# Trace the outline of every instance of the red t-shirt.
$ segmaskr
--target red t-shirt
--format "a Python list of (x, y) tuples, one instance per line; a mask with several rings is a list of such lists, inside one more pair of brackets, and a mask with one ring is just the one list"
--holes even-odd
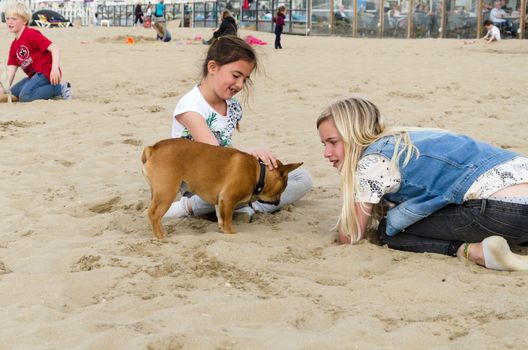
[(10, 49), (8, 61), (7, 65), (15, 65), (21, 67), (28, 77), (32, 77), (36, 73), (43, 73), (49, 80), (52, 66), (52, 54), (47, 49), (52, 42), (43, 35), (37, 30), (27, 27), (23, 31), (21, 36), (17, 39), (15, 38), (12, 43)]

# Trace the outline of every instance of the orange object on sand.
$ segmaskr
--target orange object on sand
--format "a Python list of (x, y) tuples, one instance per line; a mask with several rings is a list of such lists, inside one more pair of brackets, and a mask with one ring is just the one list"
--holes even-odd
[(127, 37), (127, 39), (126, 43), (129, 44), (133, 44), (135, 43), (135, 39), (132, 37)]

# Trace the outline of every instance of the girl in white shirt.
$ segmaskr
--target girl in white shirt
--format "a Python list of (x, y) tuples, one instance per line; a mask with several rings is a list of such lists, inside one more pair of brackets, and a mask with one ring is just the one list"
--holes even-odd
[[(171, 136), (175, 138), (181, 137), (200, 142), (227, 147), (232, 147), (232, 133), (237, 129), (242, 116), (242, 107), (234, 96), (248, 86), (252, 72), (257, 68), (258, 63), (256, 55), (252, 47), (243, 40), (235, 36), (227, 35), (215, 40), (209, 48), (202, 67), (202, 81), (179, 100), (174, 112)], [(262, 203), (257, 201), (238, 209), (234, 212), (243, 213), (249, 220), (255, 211), (266, 212), (273, 212), (298, 200), (311, 190), (312, 186), (311, 178), (308, 172), (302, 169), (296, 169), (289, 174), (287, 187), (283, 193), (278, 206)], [(215, 211), (214, 206), (204, 201), (199, 196), (187, 194), (173, 204), (164, 217), (201, 216)], [(266, 164), (271, 171), (277, 167), (277, 161), (274, 155), (268, 150), (251, 148), (243, 150)]]

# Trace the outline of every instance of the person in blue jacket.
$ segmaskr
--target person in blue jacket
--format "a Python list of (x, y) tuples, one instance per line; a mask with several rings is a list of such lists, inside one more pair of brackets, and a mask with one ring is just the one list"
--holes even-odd
[(155, 17), (159, 18), (162, 17), (164, 18), (165, 14), (165, 9), (164, 0), (160, 0), (156, 5), (155, 12)]
[(343, 203), (338, 226), (340, 243), (354, 243), (366, 237), (369, 228), (375, 228), (382, 242), (391, 248), (415, 252), (430, 252), (461, 257), (491, 269), (502, 270), (528, 270), (528, 257), (512, 253), (508, 245), (528, 243), (528, 158), (461, 135), (438, 129), (406, 128), (386, 128), (378, 108), (368, 100), (354, 97), (339, 100), (329, 105), (317, 119), (317, 128), (324, 147), (324, 155), (341, 174), (343, 194)]

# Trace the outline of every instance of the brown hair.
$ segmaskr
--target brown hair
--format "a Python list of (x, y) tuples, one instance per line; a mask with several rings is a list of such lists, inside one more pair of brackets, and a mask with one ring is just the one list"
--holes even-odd
[[(202, 79), (208, 76), (208, 62), (213, 61), (220, 67), (224, 65), (232, 63), (241, 60), (254, 64), (254, 70), (257, 70), (258, 64), (256, 53), (252, 47), (242, 39), (234, 35), (226, 35), (220, 37), (212, 42), (207, 52), (207, 54), (202, 66)], [(252, 81), (248, 77), (247, 84), (243, 85), (245, 90), (247, 85), (252, 86)]]
[(282, 15), (286, 9), (286, 7), (282, 5), (278, 7), (276, 16), (278, 17), (281, 13)]

